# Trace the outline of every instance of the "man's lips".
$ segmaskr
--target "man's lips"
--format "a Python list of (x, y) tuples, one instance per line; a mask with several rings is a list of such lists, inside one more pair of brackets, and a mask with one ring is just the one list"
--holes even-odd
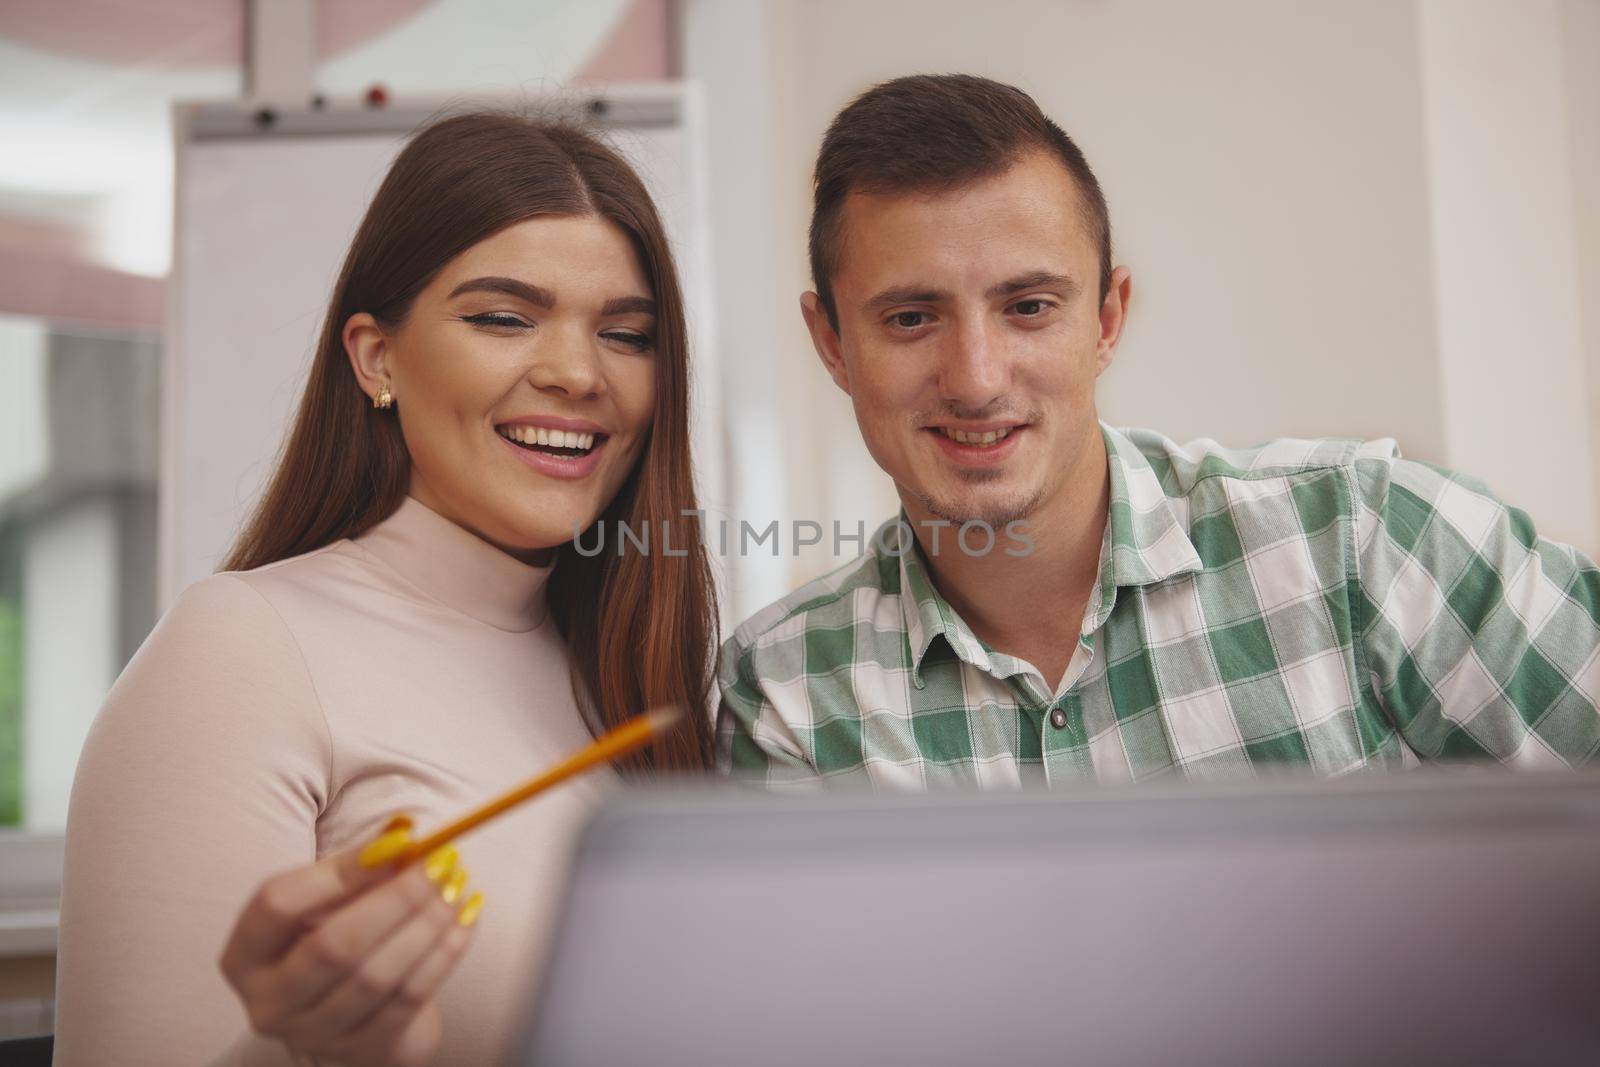
[(1027, 427), (1028, 423), (1014, 420), (991, 420), (989, 421), (950, 421), (933, 423), (924, 428), (975, 433), (1006, 431)]
[[(961, 467), (976, 469), (995, 467), (1014, 455), (1029, 428), (1028, 424), (1002, 423), (956, 425), (926, 427), (925, 431), (945, 457)], [(958, 430), (968, 441), (956, 440), (950, 433)], [(982, 439), (991, 433), (996, 437), (991, 443), (984, 443)]]

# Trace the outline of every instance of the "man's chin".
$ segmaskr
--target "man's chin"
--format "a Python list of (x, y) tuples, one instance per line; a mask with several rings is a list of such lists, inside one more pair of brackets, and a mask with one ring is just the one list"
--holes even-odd
[(1008, 524), (1025, 519), (1032, 514), (1038, 504), (1038, 495), (1012, 491), (997, 493), (933, 494), (918, 492), (918, 496), (923, 507), (934, 519), (945, 521), (957, 526), (973, 523), (984, 525), (997, 532), (1003, 531)]

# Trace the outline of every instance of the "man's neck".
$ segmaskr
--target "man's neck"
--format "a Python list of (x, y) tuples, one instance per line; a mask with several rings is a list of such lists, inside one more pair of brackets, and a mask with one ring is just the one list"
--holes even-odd
[(933, 552), (930, 523), (938, 521), (916, 502), (904, 501), (935, 586), (970, 628), (992, 648), (1031, 662), (1054, 687), (1070, 660), (1081, 628), (1083, 613), (1097, 582), (1110, 494), (1108, 455), (1097, 423), (1066, 483), (1024, 519), (1034, 549), (1025, 556), (1007, 555), (1008, 540), (1004, 530), (997, 530), (994, 551), (970, 556), (957, 546), (954, 529), (942, 530), (937, 552)]

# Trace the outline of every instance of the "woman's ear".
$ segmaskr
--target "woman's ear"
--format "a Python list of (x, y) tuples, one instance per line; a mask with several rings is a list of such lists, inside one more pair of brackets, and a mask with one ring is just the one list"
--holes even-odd
[(350, 316), (342, 330), (343, 344), (360, 387), (371, 398), (375, 398), (387, 387), (392, 397), (395, 392), (387, 359), (391, 342), (389, 336), (371, 314), (363, 312)]

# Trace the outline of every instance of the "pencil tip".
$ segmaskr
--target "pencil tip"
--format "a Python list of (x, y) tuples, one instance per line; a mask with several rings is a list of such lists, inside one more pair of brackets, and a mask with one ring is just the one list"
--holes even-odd
[(680, 710), (673, 706), (662, 706), (646, 712), (645, 716), (649, 724), (653, 735), (659, 736), (665, 733), (675, 726), (682, 717)]

